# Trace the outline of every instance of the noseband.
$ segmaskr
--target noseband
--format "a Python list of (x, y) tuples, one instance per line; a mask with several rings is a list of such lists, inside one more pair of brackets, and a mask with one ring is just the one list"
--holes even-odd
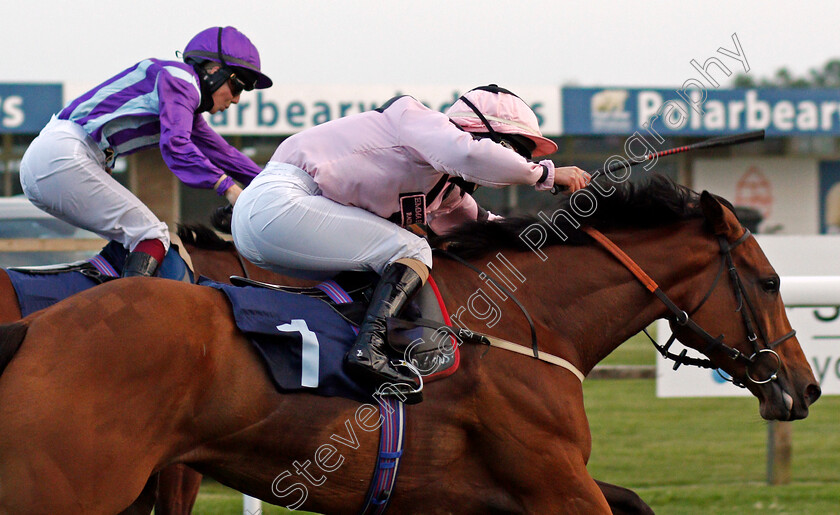
[[(718, 236), (721, 258), (721, 266), (711, 287), (698, 305), (690, 314), (696, 313), (711, 296), (723, 274), (724, 270), (728, 270), (734, 293), (743, 321), (753, 353), (748, 356), (737, 349), (724, 343), (724, 335), (714, 337), (692, 320), (689, 313), (679, 308), (639, 266), (607, 237), (592, 227), (580, 228), (592, 237), (619, 260), (633, 275), (667, 307), (672, 314), (666, 318), (673, 323), (691, 330), (705, 342), (706, 346), (701, 352), (706, 356), (715, 351), (721, 351), (736, 361), (741, 361), (745, 363), (747, 379), (754, 384), (765, 384), (777, 379), (782, 362), (774, 348), (795, 335), (795, 329), (770, 343), (765, 331), (759, 322), (753, 303), (746, 291), (731, 255), (732, 250), (748, 239), (752, 235), (747, 228), (743, 235), (731, 244), (722, 236)], [(675, 361), (674, 370), (684, 364), (703, 368), (718, 369), (710, 360), (687, 357), (685, 348), (678, 356), (668, 350), (677, 338), (673, 333), (664, 345), (657, 344), (645, 329), (646, 334), (663, 357)], [(761, 359), (762, 355), (774, 357), (776, 362), (773, 373), (764, 379), (754, 377), (754, 369)], [(759, 348), (758, 343), (759, 335), (767, 347)], [(740, 387), (746, 387), (732, 377), (731, 382)], [(759, 329), (757, 336), (753, 320)]]

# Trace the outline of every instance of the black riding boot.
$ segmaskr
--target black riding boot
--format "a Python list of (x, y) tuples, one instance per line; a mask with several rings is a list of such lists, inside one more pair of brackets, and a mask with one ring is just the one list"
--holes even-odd
[(157, 269), (159, 264), (155, 258), (145, 252), (135, 251), (129, 253), (124, 263), (123, 269), (121, 277), (127, 277), (144, 276), (149, 277), (153, 275)]
[(373, 293), (372, 298), (359, 332), (356, 342), (345, 357), (345, 362), (349, 370), (370, 381), (378, 384), (389, 383), (394, 386), (382, 389), (383, 394), (401, 397), (405, 396), (404, 403), (413, 404), (422, 401), (422, 392), (412, 393), (416, 387), (413, 377), (403, 374), (392, 365), (387, 351), (387, 318), (397, 316), (403, 308), (422, 285), (422, 279), (413, 269), (401, 263), (396, 262), (387, 266)]

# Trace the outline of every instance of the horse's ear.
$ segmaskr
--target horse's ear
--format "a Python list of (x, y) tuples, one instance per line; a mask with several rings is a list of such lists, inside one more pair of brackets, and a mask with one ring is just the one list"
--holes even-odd
[(728, 234), (736, 229), (735, 224), (739, 225), (734, 214), (727, 215), (727, 210), (721, 202), (713, 195), (707, 191), (702, 191), (700, 198), (701, 208), (705, 218), (710, 225), (716, 235), (724, 235)]

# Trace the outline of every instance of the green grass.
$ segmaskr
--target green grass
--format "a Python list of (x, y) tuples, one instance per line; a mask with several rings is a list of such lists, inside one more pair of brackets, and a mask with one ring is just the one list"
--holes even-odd
[[(593, 438), (593, 451), (588, 470), (597, 478), (634, 489), (659, 514), (746, 514), (750, 513), (831, 514), (840, 513), (840, 470), (834, 457), (840, 455), (840, 436), (837, 431), (837, 414), (840, 410), (840, 397), (825, 397), (814, 406), (809, 417), (792, 425), (793, 454), (790, 485), (767, 486), (767, 456), (768, 424), (759, 417), (757, 399), (751, 398), (656, 399), (654, 380), (623, 380), (619, 381), (589, 381), (585, 383), (585, 401)], [(601, 363), (606, 364), (653, 365), (657, 353), (645, 335), (639, 334), (624, 343)]]
[(653, 380), (626, 380), (622, 381), (592, 381), (585, 384), (585, 400), (593, 437), (593, 451), (589, 466), (590, 473), (599, 479), (633, 489), (660, 514), (721, 513), (733, 514), (752, 513), (823, 514), (840, 513), (840, 471), (834, 458), (840, 454), (840, 437), (836, 430), (840, 397), (823, 398), (814, 406), (808, 419), (793, 423), (793, 446), (792, 479), (790, 485), (770, 487), (766, 483), (766, 465), (767, 425), (758, 415), (756, 399), (750, 398), (656, 399)]
[[(200, 489), (199, 495), (192, 513), (196, 515), (243, 515), (243, 495), (218, 483), (213, 480), (205, 478)], [(297, 511), (292, 511), (263, 502), (261, 515), (284, 515), (293, 513), (297, 515), (306, 515), (311, 512)]]
[[(585, 401), (593, 439), (593, 450), (588, 469), (595, 478), (634, 489), (658, 514), (788, 514), (819, 515), (840, 513), (840, 434), (837, 415), (840, 410), (840, 396), (831, 396), (820, 399), (807, 419), (793, 423), (792, 483), (782, 486), (766, 485), (768, 424), (759, 417), (757, 400), (753, 398), (735, 398), (659, 399), (655, 397), (655, 382), (651, 380), (592, 380), (584, 383)], [(202, 488), (194, 513), (205, 515), (242, 514), (242, 495), (208, 481)], [(645, 336), (641, 334), (621, 346), (603, 362), (609, 364), (652, 365), (656, 353)], [(265, 504), (264, 514), (288, 513)]]
[[(599, 364), (610, 365), (654, 365), (657, 352), (648, 338), (643, 333), (639, 333), (631, 338), (621, 345), (603, 360)], [(651, 325), (648, 330), (653, 337), (656, 337), (655, 325)]]
[[(202, 484), (197, 501), (192, 512), (196, 515), (241, 515), (243, 512), (243, 498), (242, 494), (223, 486), (212, 480), (205, 479)], [(289, 514), (289, 510), (263, 503), (262, 515)], [(303, 514), (304, 512), (295, 512)]]

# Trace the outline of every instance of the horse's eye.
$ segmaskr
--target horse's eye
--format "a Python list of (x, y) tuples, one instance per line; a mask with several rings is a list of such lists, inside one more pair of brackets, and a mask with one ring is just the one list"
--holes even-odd
[(760, 283), (763, 290), (769, 293), (774, 293), (779, 291), (780, 284), (780, 280), (778, 276), (763, 278)]

